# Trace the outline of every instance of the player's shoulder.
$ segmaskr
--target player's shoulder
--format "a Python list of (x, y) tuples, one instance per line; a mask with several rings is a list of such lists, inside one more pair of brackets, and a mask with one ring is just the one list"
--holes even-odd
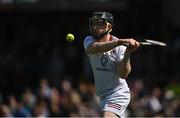
[(92, 36), (88, 35), (90, 36), (86, 36), (84, 40), (84, 44), (85, 50), (88, 46), (89, 45), (95, 42), (95, 40)]
[(112, 35), (111, 34), (112, 40), (119, 40), (116, 36)]
[(89, 41), (89, 40), (93, 41), (95, 39), (90, 35), (89, 35), (85, 37), (84, 40), (85, 41)]
[(95, 39), (91, 36), (89, 35), (85, 37), (84, 40), (84, 44), (86, 44), (90, 42), (95, 42)]

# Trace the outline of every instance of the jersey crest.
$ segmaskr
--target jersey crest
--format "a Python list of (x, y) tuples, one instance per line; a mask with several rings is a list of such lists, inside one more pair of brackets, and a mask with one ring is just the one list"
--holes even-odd
[(108, 60), (107, 55), (102, 55), (101, 59), (100, 62), (101, 60), (101, 64), (104, 68), (108, 62)]

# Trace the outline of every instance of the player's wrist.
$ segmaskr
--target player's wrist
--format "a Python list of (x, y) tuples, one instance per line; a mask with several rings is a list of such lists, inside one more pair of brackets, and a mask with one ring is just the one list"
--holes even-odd
[(120, 39), (118, 40), (116, 40), (116, 45), (119, 46), (123, 44), (123, 38), (122, 40)]
[(128, 44), (129, 43), (127, 39), (120, 39), (116, 41), (117, 46), (124, 45)]
[(120, 46), (121, 45), (121, 41), (120, 40), (116, 40), (116, 46)]

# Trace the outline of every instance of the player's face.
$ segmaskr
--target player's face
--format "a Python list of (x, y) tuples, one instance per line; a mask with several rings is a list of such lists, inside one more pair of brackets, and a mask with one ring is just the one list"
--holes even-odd
[(105, 20), (98, 18), (91, 18), (89, 22), (90, 29), (102, 29), (106, 28), (107, 23), (106, 20)]
[(108, 22), (105, 20), (98, 18), (93, 18), (89, 20), (89, 25), (91, 34), (95, 37), (98, 37), (105, 33), (109, 28), (108, 27)]

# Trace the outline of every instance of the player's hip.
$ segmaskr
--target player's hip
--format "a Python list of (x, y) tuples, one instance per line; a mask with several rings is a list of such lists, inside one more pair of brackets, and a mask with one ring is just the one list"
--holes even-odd
[(130, 99), (130, 92), (129, 88), (125, 88), (127, 89), (120, 89), (111, 93), (112, 94), (107, 94), (106, 96), (102, 96), (101, 95), (100, 100), (104, 101), (103, 100), (107, 101), (105, 100), (112, 101), (118, 101), (116, 102), (120, 101), (118, 102), (123, 101), (127, 101), (125, 100), (129, 101)]
[(105, 97), (104, 95), (104, 97), (100, 97), (100, 104), (102, 111), (109, 111), (114, 113), (120, 116), (123, 115), (126, 109), (129, 104), (130, 100), (130, 94), (129, 90), (125, 91), (117, 90), (119, 91), (117, 91), (114, 93)]

